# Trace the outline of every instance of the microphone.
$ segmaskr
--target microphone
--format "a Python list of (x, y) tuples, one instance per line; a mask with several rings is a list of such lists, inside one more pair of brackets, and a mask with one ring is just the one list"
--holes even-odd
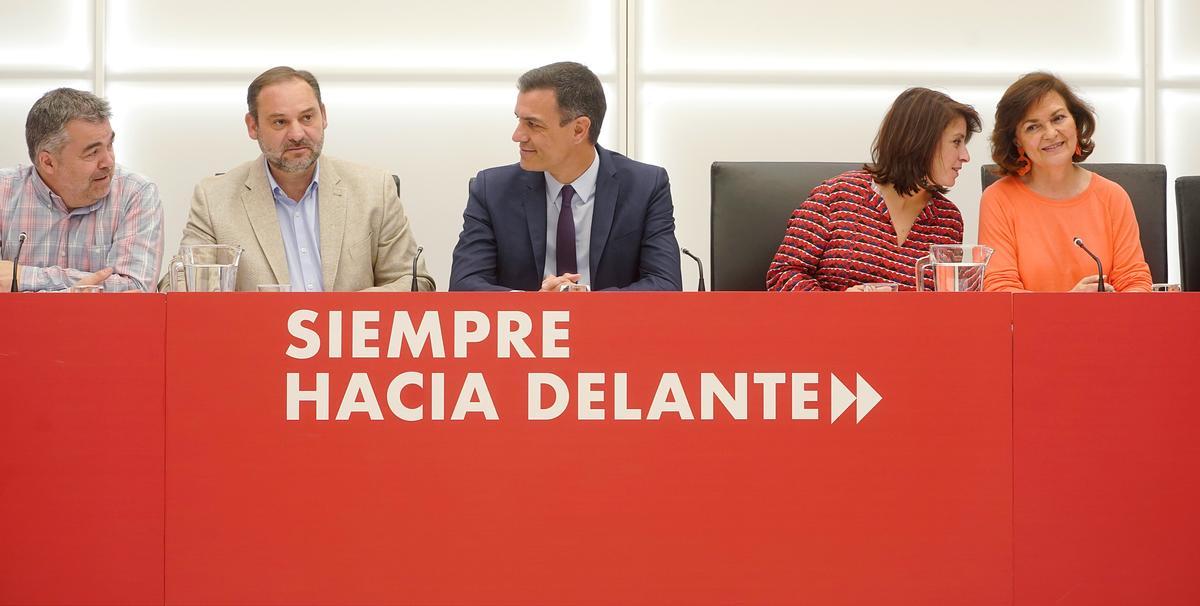
[(419, 258), (423, 251), (423, 247), (418, 246), (413, 262), (412, 273), (411, 292), (418, 292), (417, 273), (417, 265)]
[(1080, 237), (1076, 236), (1073, 240), (1074, 244), (1079, 247), (1094, 260), (1097, 266), (1097, 270), (1099, 279), (1097, 287), (1098, 292), (1104, 292), (1104, 276), (1100, 259), (1087, 248)]
[(19, 241), (15, 256), (14, 255), (10, 292), (18, 292), (17, 276), (19, 265), (19, 259), (25, 242), (27, 238), (27, 233), (22, 231), (19, 235)]
[(698, 292), (703, 292), (706, 290), (705, 286), (703, 264), (699, 257), (693, 254), (687, 248), (681, 248), (681, 252), (694, 260), (698, 264), (699, 272)]

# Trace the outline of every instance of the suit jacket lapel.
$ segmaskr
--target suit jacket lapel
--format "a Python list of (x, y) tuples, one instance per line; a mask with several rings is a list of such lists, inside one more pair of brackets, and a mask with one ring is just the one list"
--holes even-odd
[(340, 176), (330, 163), (320, 160), (320, 180), (318, 184), (318, 210), (320, 225), (320, 245), (324, 286), (327, 291), (335, 290), (335, 281), (342, 249), (347, 209), (347, 203), (345, 199), (345, 189)]
[(242, 193), (242, 201), (251, 226), (277, 283), (287, 283), (289, 278), (287, 261), (273, 195), (269, 188), (269, 183), (266, 176), (265, 161), (260, 156), (260, 161), (254, 163), (245, 183), (246, 188)]
[(545, 264), (547, 224), (545, 177), (542, 172), (524, 172), (523, 179), (522, 203), (530, 236), (531, 252), (537, 271), (536, 278), (539, 285), (545, 275)]
[(590, 269), (593, 283), (597, 275), (597, 269), (601, 260), (612, 227), (620, 185), (614, 166), (611, 153), (597, 145), (596, 149), (600, 157), (596, 186), (589, 251)]

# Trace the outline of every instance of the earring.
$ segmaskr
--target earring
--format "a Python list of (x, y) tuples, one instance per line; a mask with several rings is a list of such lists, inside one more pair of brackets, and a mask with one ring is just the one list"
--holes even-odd
[(1018, 167), (1016, 171), (1019, 176), (1023, 176), (1029, 173), (1031, 169), (1031, 162), (1027, 157), (1023, 149), (1019, 149), (1019, 155), (1017, 161)]
[(1075, 149), (1075, 156), (1078, 157), (1082, 156), (1082, 153), (1081, 144), (1077, 142), (1077, 145)]

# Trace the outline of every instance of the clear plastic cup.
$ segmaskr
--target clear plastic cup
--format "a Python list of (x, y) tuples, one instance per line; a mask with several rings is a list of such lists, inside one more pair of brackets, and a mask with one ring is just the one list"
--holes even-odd
[(862, 292), (894, 292), (898, 291), (899, 286), (897, 283), (889, 282), (881, 282), (877, 283), (866, 283), (862, 284)]

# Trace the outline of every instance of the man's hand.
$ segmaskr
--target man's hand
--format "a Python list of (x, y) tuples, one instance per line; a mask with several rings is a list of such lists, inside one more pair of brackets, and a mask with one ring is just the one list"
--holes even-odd
[(558, 292), (564, 284), (572, 284), (577, 283), (581, 276), (580, 274), (575, 274), (567, 273), (560, 276), (548, 276), (542, 281), (541, 288), (541, 292)]
[(101, 284), (114, 273), (112, 268), (105, 268), (98, 271), (87, 275), (75, 282), (75, 285), (97, 285)]
[[(1082, 278), (1069, 292), (1097, 292), (1097, 284), (1099, 280), (1099, 276), (1095, 274)], [(1113, 286), (1106, 282), (1103, 284), (1105, 292), (1112, 292), (1115, 290)]]

